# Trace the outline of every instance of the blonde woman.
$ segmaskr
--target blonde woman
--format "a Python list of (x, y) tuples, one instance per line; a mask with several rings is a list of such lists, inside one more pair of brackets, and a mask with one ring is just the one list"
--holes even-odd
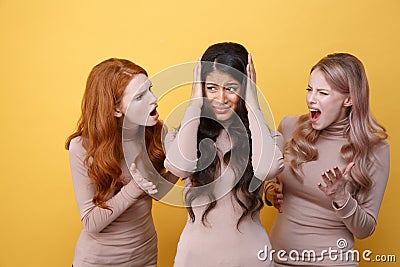
[(378, 214), (388, 178), (389, 170), (389, 145), (385, 140), (387, 136), (385, 129), (371, 117), (369, 102), (369, 86), (362, 62), (351, 54), (337, 53), (322, 58), (311, 70), (306, 99), (309, 113), (301, 116), (284, 118), (279, 127), (279, 131), (282, 135), (281, 145), (284, 146), (285, 169), (275, 184), (270, 182), (266, 187), (268, 202), (280, 210), (271, 231), (271, 243), (275, 251), (282, 250), (281, 254), (275, 254), (276, 266), (356, 266), (357, 264), (350, 253), (354, 245), (354, 236), (360, 239), (370, 236), (375, 230)]

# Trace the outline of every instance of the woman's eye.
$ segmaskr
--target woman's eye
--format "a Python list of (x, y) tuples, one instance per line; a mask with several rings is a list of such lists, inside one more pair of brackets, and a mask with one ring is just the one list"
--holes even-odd
[(328, 93), (323, 91), (318, 92), (322, 95), (328, 95)]
[(209, 86), (208, 85), (207, 90), (212, 91), (216, 91), (216, 88), (213, 86)]
[(143, 98), (143, 94), (141, 94), (134, 99), (138, 100), (141, 100)]
[(225, 89), (228, 91), (231, 92), (236, 92), (238, 89), (234, 87), (229, 87)]
[(312, 89), (308, 87), (307, 86), (306, 91), (308, 91), (308, 92), (312, 90)]

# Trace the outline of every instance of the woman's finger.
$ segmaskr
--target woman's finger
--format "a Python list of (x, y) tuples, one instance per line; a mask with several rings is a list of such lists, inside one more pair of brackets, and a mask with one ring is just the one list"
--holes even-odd
[(150, 190), (147, 192), (151, 195), (158, 193), (158, 190), (156, 189), (152, 190)]
[(326, 186), (325, 188), (321, 183), (318, 183), (318, 188), (323, 192), (326, 194), (327, 190)]
[(249, 52), (248, 57), (248, 75), (253, 83), (256, 83), (256, 75), (254, 65), (252, 58), (252, 56)]
[(136, 173), (136, 164), (134, 163), (133, 162), (130, 166), (130, 171), (134, 173), (135, 171)]
[(142, 175), (141, 174), (138, 170), (135, 163), (132, 163), (130, 167), (130, 170), (132, 177), (136, 182), (141, 183), (143, 179)]
[(192, 93), (191, 98), (191, 103), (196, 106), (201, 107), (202, 107), (202, 101), (203, 95), (201, 81), (201, 57), (200, 57), (194, 68), (193, 75)]
[(321, 174), (322, 179), (327, 186), (331, 184), (331, 181), (328, 176), (327, 172), (325, 172)]
[(343, 172), (343, 176), (347, 177), (349, 175), (352, 168), (355, 164), (354, 162), (350, 162), (346, 167), (345, 171)]
[(336, 165), (334, 168), (334, 175), (336, 180), (341, 180), (343, 177), (342, 173), (338, 167)]

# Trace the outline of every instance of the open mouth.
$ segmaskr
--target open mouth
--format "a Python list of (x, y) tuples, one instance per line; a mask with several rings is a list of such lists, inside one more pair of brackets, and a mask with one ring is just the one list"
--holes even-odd
[(150, 116), (154, 116), (158, 115), (157, 110), (157, 106), (155, 106), (153, 110), (150, 112)]
[(314, 122), (318, 120), (321, 114), (321, 111), (317, 109), (309, 109), (310, 113), (310, 117), (312, 122)]

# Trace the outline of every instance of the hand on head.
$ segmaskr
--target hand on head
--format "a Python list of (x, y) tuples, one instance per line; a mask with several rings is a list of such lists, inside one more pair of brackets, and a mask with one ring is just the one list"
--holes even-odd
[(194, 69), (194, 74), (193, 72), (194, 78), (192, 87), (192, 91), (190, 101), (190, 105), (199, 107), (201, 108), (203, 104), (203, 94), (202, 90), (201, 71), (201, 56), (200, 56), (196, 65)]
[(260, 109), (257, 95), (256, 78), (256, 74), (251, 54), (248, 54), (248, 64), (246, 68), (247, 74), (247, 84), (245, 98), (246, 105), (247, 109), (251, 108), (252, 109)]

